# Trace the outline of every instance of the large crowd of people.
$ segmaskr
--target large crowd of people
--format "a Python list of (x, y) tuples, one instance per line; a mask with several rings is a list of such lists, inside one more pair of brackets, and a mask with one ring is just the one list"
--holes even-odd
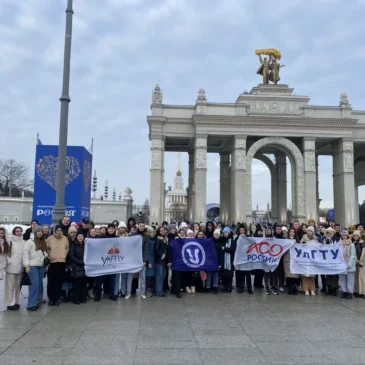
[[(100, 301), (104, 295), (114, 302), (120, 297), (127, 300), (138, 291), (143, 300), (152, 296), (163, 297), (169, 292), (178, 298), (199, 292), (216, 294), (220, 291), (231, 294), (235, 286), (237, 293), (241, 294), (245, 291), (252, 295), (262, 289), (266, 295), (276, 295), (283, 291), (291, 295), (296, 295), (301, 292), (305, 295), (315, 296), (321, 282), (321, 292), (327, 295), (336, 296), (340, 289), (342, 299), (360, 298), (365, 299), (365, 233), (363, 224), (354, 225), (344, 228), (334, 221), (329, 221), (329, 225), (316, 224), (314, 220), (309, 220), (307, 224), (300, 224), (297, 220), (287, 225), (269, 225), (262, 227), (258, 224), (239, 224), (230, 226), (210, 221), (203, 223), (176, 222), (146, 225), (142, 220), (137, 223), (134, 218), (130, 218), (127, 223), (115, 221), (105, 226), (95, 227), (94, 223), (85, 217), (79, 224), (72, 223), (69, 216), (64, 216), (58, 224), (52, 227), (46, 224), (40, 226), (36, 220), (31, 222), (31, 227), (24, 232), (20, 226), (15, 227), (10, 236), (5, 228), (0, 226), (0, 279), (5, 278), (4, 303), (8, 310), (19, 310), (21, 285), (29, 285), (27, 310), (36, 312), (41, 305), (47, 303), (46, 298), (49, 306), (58, 306), (62, 303), (70, 302), (79, 305), (91, 300)], [(284, 255), (276, 269), (272, 273), (261, 270), (246, 271), (244, 266), (235, 267), (233, 261), (238, 239), (240, 237), (263, 237), (294, 240), (296, 244), (318, 242), (328, 245), (341, 241), (343, 247), (343, 254), (347, 264), (347, 271), (339, 275), (298, 275), (290, 272), (290, 255), (289, 251)], [(88, 238), (104, 238), (125, 237), (133, 235), (142, 235), (142, 248), (143, 268), (139, 273), (106, 275), (95, 277), (87, 277), (85, 270), (84, 251)], [(211, 238), (218, 257), (219, 267), (212, 271), (181, 271), (171, 270), (172, 256), (169, 241), (179, 238)], [(43, 280), (47, 276), (47, 294), (43, 293)]]

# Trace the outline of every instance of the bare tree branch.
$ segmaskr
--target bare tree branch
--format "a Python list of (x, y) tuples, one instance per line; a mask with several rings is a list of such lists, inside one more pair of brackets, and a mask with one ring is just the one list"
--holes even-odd
[(16, 188), (22, 190), (27, 188), (33, 184), (29, 178), (29, 171), (28, 167), (24, 164), (13, 159), (6, 160), (0, 159), (0, 182), (3, 187), (4, 191), (8, 192), (8, 196), (11, 197), (12, 192), (12, 188)]

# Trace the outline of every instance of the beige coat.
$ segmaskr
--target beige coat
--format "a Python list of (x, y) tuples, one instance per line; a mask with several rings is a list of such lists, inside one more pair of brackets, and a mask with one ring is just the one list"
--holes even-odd
[(365, 247), (361, 250), (361, 255), (359, 260), (357, 260), (356, 270), (355, 277), (355, 292), (365, 295)]

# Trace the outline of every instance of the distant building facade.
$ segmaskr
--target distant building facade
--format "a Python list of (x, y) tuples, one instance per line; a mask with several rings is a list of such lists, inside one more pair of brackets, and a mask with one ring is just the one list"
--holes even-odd
[[(127, 188), (123, 197), (123, 200), (117, 201), (91, 199), (91, 219), (97, 224), (104, 224), (109, 223), (116, 219), (117, 220), (126, 222), (132, 215), (132, 206), (133, 200), (131, 194), (132, 193), (131, 189)], [(32, 221), (33, 198), (25, 197), (16, 198), (6, 197), (0, 197), (0, 224), (8, 224), (13, 223), (28, 224)]]
[(187, 218), (187, 213), (188, 195), (186, 190), (184, 186), (184, 182), (181, 171), (180, 166), (180, 152), (178, 155), (178, 167), (174, 181), (174, 185), (173, 189), (167, 191), (165, 199), (165, 219), (167, 222), (176, 221), (181, 221)]

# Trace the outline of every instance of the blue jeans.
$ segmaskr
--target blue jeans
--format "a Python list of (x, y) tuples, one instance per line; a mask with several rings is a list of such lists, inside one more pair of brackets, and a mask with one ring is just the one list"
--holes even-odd
[(210, 286), (217, 287), (218, 287), (219, 276), (219, 272), (217, 271), (208, 271), (206, 272), (207, 276), (207, 279), (205, 285), (206, 288), (209, 289), (212, 287)]
[(30, 273), (28, 274), (31, 282), (31, 284), (29, 287), (28, 305), (27, 306), (28, 308), (37, 306), (38, 302), (39, 299), (43, 297), (43, 282), (45, 267), (43, 266), (31, 266), (30, 269)]
[(154, 293), (158, 296), (161, 296), (163, 293), (163, 285), (166, 274), (166, 265), (164, 264), (155, 264), (155, 289), (156, 293)]
[[(143, 267), (141, 271), (139, 273), (139, 277), (140, 283), (139, 287), (140, 291), (141, 294), (145, 294), (146, 290), (146, 267)], [(132, 287), (132, 283), (134, 275), (133, 273), (129, 273), (127, 277), (127, 294), (131, 294)]]

